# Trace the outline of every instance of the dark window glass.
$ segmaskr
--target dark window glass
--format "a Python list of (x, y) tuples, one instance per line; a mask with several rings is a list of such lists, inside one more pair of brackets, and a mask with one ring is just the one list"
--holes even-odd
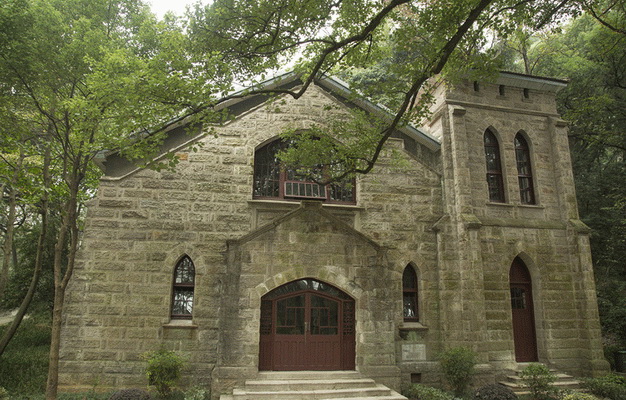
[(519, 288), (514, 287), (510, 289), (511, 295), (511, 304), (513, 309), (526, 309), (526, 294), (524, 290), (525, 289)]
[(277, 319), (276, 334), (304, 334), (305, 326), (305, 295), (300, 295), (289, 298), (283, 300), (277, 301)]
[(489, 200), (493, 202), (505, 202), (504, 192), (504, 188), (500, 156), (499, 145), (495, 136), (491, 131), (487, 130), (484, 135), (484, 145), (486, 160), (486, 179), (488, 184)]
[[(317, 199), (329, 202), (344, 203), (355, 203), (354, 179), (347, 179), (327, 185), (322, 185), (306, 179), (293, 170), (282, 168), (277, 155), (279, 151), (285, 148), (288, 144), (281, 140), (276, 140), (256, 151), (255, 155), (253, 193), (253, 198), (300, 199)], [(325, 166), (319, 165), (319, 181), (323, 180)]]
[(530, 157), (530, 152), (528, 144), (522, 135), (518, 133), (515, 138), (515, 150), (518, 175), (518, 179), (520, 194), (520, 200), (522, 204), (535, 204), (535, 198), (533, 184), (533, 180)]
[(310, 327), (312, 335), (334, 335), (338, 334), (339, 326), (339, 302), (320, 296), (312, 295), (310, 299), (311, 303)]
[(418, 306), (418, 297), (417, 276), (412, 266), (408, 264), (403, 273), (403, 316), (405, 321), (419, 321)]
[(171, 317), (177, 319), (191, 319), (193, 306), (195, 278), (195, 269), (193, 263), (189, 257), (185, 255), (178, 263), (174, 272), (172, 303), (171, 313)]

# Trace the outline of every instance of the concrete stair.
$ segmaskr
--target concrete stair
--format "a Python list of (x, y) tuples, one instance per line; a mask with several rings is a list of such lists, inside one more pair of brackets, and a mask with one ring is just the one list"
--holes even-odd
[[(510, 375), (508, 375), (504, 381), (500, 381), (499, 383), (511, 389), (519, 396), (530, 394), (528, 388), (521, 379), (520, 375), (525, 365), (520, 365), (519, 369), (515, 371)], [(557, 388), (563, 390), (580, 391), (580, 381), (569, 375), (551, 369), (551, 372), (558, 378), (552, 385)]]
[(256, 379), (246, 381), (244, 387), (234, 389), (232, 395), (222, 395), (219, 400), (333, 400), (337, 399), (346, 400), (407, 400), (407, 398), (381, 384), (377, 384), (374, 380), (362, 377), (357, 371), (289, 371), (287, 372), (260, 372)]

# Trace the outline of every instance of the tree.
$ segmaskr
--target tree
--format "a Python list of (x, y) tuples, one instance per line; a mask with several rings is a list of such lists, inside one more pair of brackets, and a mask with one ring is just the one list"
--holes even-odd
[[(396, 127), (425, 118), (431, 98), (427, 83), (434, 76), (443, 75), (452, 80), (486, 74), (493, 68), (488, 44), (493, 35), (508, 35), (516, 25), (525, 25), (535, 29), (548, 23), (561, 14), (577, 9), (579, 5), (573, 2), (543, 1), (476, 0), (424, 2), (405, 0), (377, 1), (353, 0), (336, 1), (318, 0), (273, 2), (267, 1), (218, 0), (205, 8), (197, 7), (191, 16), (190, 33), (199, 54), (220, 54), (233, 69), (234, 78), (255, 83), (265, 77), (265, 72), (291, 63), (302, 78), (303, 86), (292, 90), (275, 90), (274, 94), (285, 94), (299, 98), (319, 74), (378, 64), (389, 54), (382, 47), (392, 42), (396, 53), (410, 55), (411, 59), (403, 63), (389, 63), (387, 73), (394, 78), (378, 82), (374, 88), (355, 85), (354, 90), (366, 93), (376, 92), (390, 101), (389, 106), (394, 116), (387, 120), (372, 121), (370, 117), (355, 112), (351, 123), (329, 124), (329, 128), (318, 127), (315, 136), (295, 134), (288, 135), (295, 144), (282, 154), (285, 161), (309, 172), (314, 180), (315, 165), (321, 162), (337, 165), (327, 179), (336, 180), (358, 173), (367, 173), (373, 168), (385, 142)], [(339, 139), (331, 152), (327, 148), (333, 140)], [(256, 88), (242, 94), (260, 93)]]
[[(189, 84), (209, 86), (211, 81), (218, 82), (219, 71), (213, 75), (189, 70), (195, 61), (185, 53), (186, 43), (181, 24), (172, 18), (158, 23), (141, 0), (113, 0), (105, 2), (84, 0), (11, 0), (0, 7), (1, 40), (0, 55), (0, 96), (3, 102), (2, 125), (13, 127), (7, 134), (6, 147), (21, 160), (26, 148), (43, 158), (43, 171), (49, 171), (50, 177), (40, 181), (44, 195), (40, 203), (43, 219), (49, 216), (47, 195), (54, 198), (53, 204), (60, 218), (55, 244), (53, 265), (54, 295), (50, 367), (45, 398), (56, 399), (61, 321), (66, 290), (73, 272), (78, 241), (80, 217), (84, 202), (97, 181), (98, 172), (93, 163), (94, 158), (100, 151), (121, 149), (128, 157), (148, 162), (163, 136), (158, 130), (179, 113), (191, 96), (203, 94), (190, 89)], [(8, 179), (10, 208), (24, 188), (16, 179)], [(21, 171), (17, 163), (12, 171), (18, 175)], [(26, 132), (33, 139), (24, 140)], [(216, 91), (217, 83), (210, 88)]]

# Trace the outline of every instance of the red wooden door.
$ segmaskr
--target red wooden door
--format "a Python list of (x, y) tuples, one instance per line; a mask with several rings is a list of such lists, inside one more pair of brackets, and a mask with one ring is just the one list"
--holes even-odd
[(331, 370), (354, 369), (354, 301), (346, 295), (337, 297), (336, 288), (329, 292), (317, 289), (329, 286), (313, 280), (302, 280), (279, 288), (278, 293), (271, 292), (263, 298), (261, 313), (261, 332), (259, 369), (264, 370)]
[(516, 258), (511, 266), (510, 275), (510, 285), (513, 331), (516, 362), (529, 362), (538, 361), (532, 293), (532, 284), (530, 274), (521, 259)]

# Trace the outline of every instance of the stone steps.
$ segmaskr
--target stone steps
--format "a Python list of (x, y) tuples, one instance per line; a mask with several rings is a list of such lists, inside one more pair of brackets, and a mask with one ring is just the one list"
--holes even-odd
[[(527, 386), (525, 385), (520, 376), (522, 369), (515, 371), (515, 375), (511, 375), (507, 376), (505, 381), (500, 381), (499, 383), (511, 389), (519, 396), (531, 394), (530, 393)], [(580, 381), (569, 375), (552, 370), (550, 371), (556, 376), (557, 380), (551, 385), (559, 389), (566, 390), (580, 390)]]
[(256, 379), (246, 381), (244, 387), (234, 389), (232, 395), (222, 395), (219, 400), (333, 400), (337, 399), (346, 400), (407, 400), (403, 396), (381, 384), (377, 384), (374, 380), (362, 377), (357, 371), (290, 371), (288, 372), (260, 372)]

